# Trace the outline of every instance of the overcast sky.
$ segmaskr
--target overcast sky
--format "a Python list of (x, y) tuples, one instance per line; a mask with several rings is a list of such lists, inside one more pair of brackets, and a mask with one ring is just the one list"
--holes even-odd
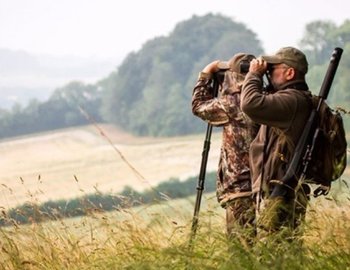
[(0, 0), (0, 48), (7, 48), (17, 50), (25, 50), (29, 52), (59, 55), (74, 55), (88, 57), (123, 57), (129, 52), (139, 50), (146, 41), (157, 36), (166, 36), (172, 31), (178, 22), (189, 19), (193, 15), (203, 15), (209, 12), (220, 13), (245, 24), (258, 35), (265, 49), (269, 53), (283, 46), (290, 45), (296, 46), (302, 36), (305, 24), (318, 19), (325, 20), (331, 20), (338, 24), (343, 23), (345, 19), (350, 18), (350, 1), (346, 0), (243, 0), (239, 1), (233, 0), (112, 0)]

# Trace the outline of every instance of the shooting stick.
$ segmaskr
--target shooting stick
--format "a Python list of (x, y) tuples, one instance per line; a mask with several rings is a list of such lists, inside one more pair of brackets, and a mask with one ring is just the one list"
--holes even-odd
[[(204, 184), (207, 164), (210, 147), (211, 140), (212, 128), (213, 126), (209, 123), (208, 122), (206, 133), (203, 149), (202, 153), (202, 157), (199, 176), (198, 179), (197, 189), (197, 193), (195, 205), (193, 218), (192, 223), (190, 240), (189, 243), (190, 249), (192, 248), (192, 244), (197, 231), (198, 223), (198, 219), (200, 208), (203, 190), (204, 190)], [(219, 84), (217, 76), (214, 76), (213, 81), (213, 90), (214, 98), (217, 97)]]

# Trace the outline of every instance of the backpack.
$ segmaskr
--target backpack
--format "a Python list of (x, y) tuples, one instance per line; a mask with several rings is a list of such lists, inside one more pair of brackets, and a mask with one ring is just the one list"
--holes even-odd
[[(347, 164), (347, 146), (346, 135), (341, 114), (337, 111), (330, 108), (324, 100), (321, 104), (318, 114), (317, 128), (319, 132), (319, 135), (314, 146), (313, 153), (306, 172), (306, 176), (307, 182), (330, 187), (332, 181), (337, 180), (343, 173)], [(313, 95), (312, 100), (314, 108), (317, 108), (319, 97)]]

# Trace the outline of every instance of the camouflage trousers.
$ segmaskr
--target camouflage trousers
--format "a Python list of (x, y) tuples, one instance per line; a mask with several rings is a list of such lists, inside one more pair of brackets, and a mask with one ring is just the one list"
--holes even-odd
[(227, 233), (229, 238), (238, 240), (246, 242), (252, 242), (255, 235), (255, 199), (251, 197), (243, 197), (235, 199), (227, 205), (226, 210), (226, 219)]

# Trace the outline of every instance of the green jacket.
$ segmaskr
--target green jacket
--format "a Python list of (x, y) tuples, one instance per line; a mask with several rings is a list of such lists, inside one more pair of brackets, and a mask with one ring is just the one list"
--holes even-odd
[(253, 193), (259, 192), (261, 188), (266, 191), (270, 188), (269, 183), (272, 180), (280, 180), (284, 176), (296, 145), (311, 111), (312, 106), (311, 99), (311, 93), (308, 89), (307, 84), (303, 81), (292, 81), (282, 87), (282, 89), (268, 94), (262, 92), (263, 82), (260, 75), (253, 73), (248, 73), (242, 88), (241, 101), (241, 110), (254, 121), (262, 125), (256, 137), (251, 144), (249, 154), (252, 178), (252, 189)]

